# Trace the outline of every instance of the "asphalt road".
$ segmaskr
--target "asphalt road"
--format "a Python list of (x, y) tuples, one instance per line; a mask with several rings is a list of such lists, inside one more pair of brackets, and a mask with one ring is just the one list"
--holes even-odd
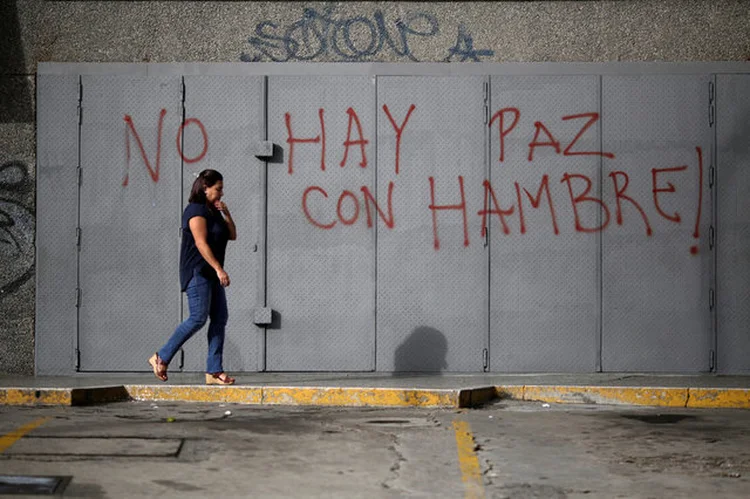
[(665, 497), (750, 497), (750, 410), (663, 409), (623, 406), (544, 405), (540, 403), (501, 401), (476, 410), (332, 408), (183, 403), (126, 402), (102, 406), (42, 408), (0, 407), (0, 475), (26, 481), (29, 475), (63, 477), (59, 482), (37, 483), (38, 488), (58, 484), (64, 497), (99, 498), (155, 497), (344, 497), (348, 498), (439, 497), (537, 498), (592, 497), (660, 498)]

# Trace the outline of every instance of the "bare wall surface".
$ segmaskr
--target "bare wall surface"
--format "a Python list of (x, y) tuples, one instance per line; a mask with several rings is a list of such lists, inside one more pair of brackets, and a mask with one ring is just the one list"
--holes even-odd
[(750, 10), (746, 1), (586, 2), (500, 2), (418, 3), (376, 2), (149, 2), (20, 0), (0, 2), (0, 138), (0, 373), (33, 373), (35, 196), (35, 165), (34, 77), (38, 62), (254, 62), (350, 62), (373, 61), (391, 62), (624, 61), (738, 61), (750, 58)]

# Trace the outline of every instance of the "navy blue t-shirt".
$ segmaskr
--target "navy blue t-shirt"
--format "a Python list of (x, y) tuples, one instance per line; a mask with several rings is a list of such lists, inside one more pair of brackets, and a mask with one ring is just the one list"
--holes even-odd
[(204, 203), (196, 203), (190, 202), (184, 211), (182, 218), (182, 237), (180, 257), (180, 279), (182, 292), (186, 290), (196, 268), (205, 277), (211, 279), (218, 279), (214, 270), (200, 254), (189, 226), (190, 219), (197, 216), (205, 218), (207, 226), (207, 242), (214, 256), (223, 268), (226, 248), (229, 237), (229, 230), (223, 217), (217, 210), (211, 209)]

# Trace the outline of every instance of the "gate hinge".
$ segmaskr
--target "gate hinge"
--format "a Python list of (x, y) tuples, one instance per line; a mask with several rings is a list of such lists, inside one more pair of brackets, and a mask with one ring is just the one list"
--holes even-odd
[(709, 288), (709, 308), (712, 312), (713, 311), (715, 304), (715, 292), (713, 288)]
[(75, 368), (76, 370), (80, 370), (81, 358), (81, 354), (80, 349), (76, 348), (75, 351), (75, 357), (76, 355), (75, 362)]
[(82, 125), (82, 104), (83, 90), (81, 78), (79, 76), (79, 86), (78, 105), (77, 109), (78, 125)]
[(489, 353), (487, 348), (484, 348), (482, 352), (483, 366), (483, 370), (486, 372), (489, 366)]
[(76, 246), (80, 248), (81, 240), (81, 231), (80, 227), (76, 227)]
[(714, 184), (715, 180), (715, 168), (712, 166), (710, 166), (709, 169), (709, 187), (712, 188)]
[(186, 99), (186, 87), (184, 77), (182, 79), (181, 86), (181, 90), (182, 94), (181, 96), (183, 107)]
[(184, 349), (181, 348), (180, 351), (180, 357), (178, 369), (182, 370), (184, 366), (184, 362), (185, 356)]
[(715, 241), (715, 231), (713, 225), (709, 226), (709, 250), (713, 250), (714, 245)]
[(713, 126), (714, 122), (714, 115), (715, 111), (714, 100), (714, 86), (713, 82), (709, 82), (709, 126)]
[(709, 371), (715, 371), (716, 367), (716, 357), (714, 349), (710, 350), (709, 361)]
[(82, 169), (80, 165), (78, 167), (77, 165), (76, 172), (77, 182), (78, 186), (81, 186), (82, 182)]
[(76, 308), (80, 307), (81, 297), (81, 292), (80, 288), (76, 288), (75, 291), (75, 304)]
[(486, 126), (489, 122), (489, 113), (490, 115), (489, 106), (489, 87), (490, 85), (488, 81), (484, 81), (483, 86), (484, 116), (484, 123)]

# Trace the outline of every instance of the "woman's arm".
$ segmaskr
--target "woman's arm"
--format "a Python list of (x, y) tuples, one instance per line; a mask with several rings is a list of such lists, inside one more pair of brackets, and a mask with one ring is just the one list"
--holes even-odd
[(227, 224), (229, 232), (229, 240), (237, 240), (237, 231), (236, 226), (232, 218), (227, 206), (224, 202), (219, 202), (216, 207), (224, 214), (224, 218)]
[(197, 248), (201, 255), (206, 261), (216, 272), (222, 286), (229, 286), (230, 282), (228, 274), (223, 269), (221, 265), (214, 255), (207, 241), (207, 236), (208, 232), (206, 219), (200, 216), (196, 216), (189, 219), (189, 227), (193, 236)]

